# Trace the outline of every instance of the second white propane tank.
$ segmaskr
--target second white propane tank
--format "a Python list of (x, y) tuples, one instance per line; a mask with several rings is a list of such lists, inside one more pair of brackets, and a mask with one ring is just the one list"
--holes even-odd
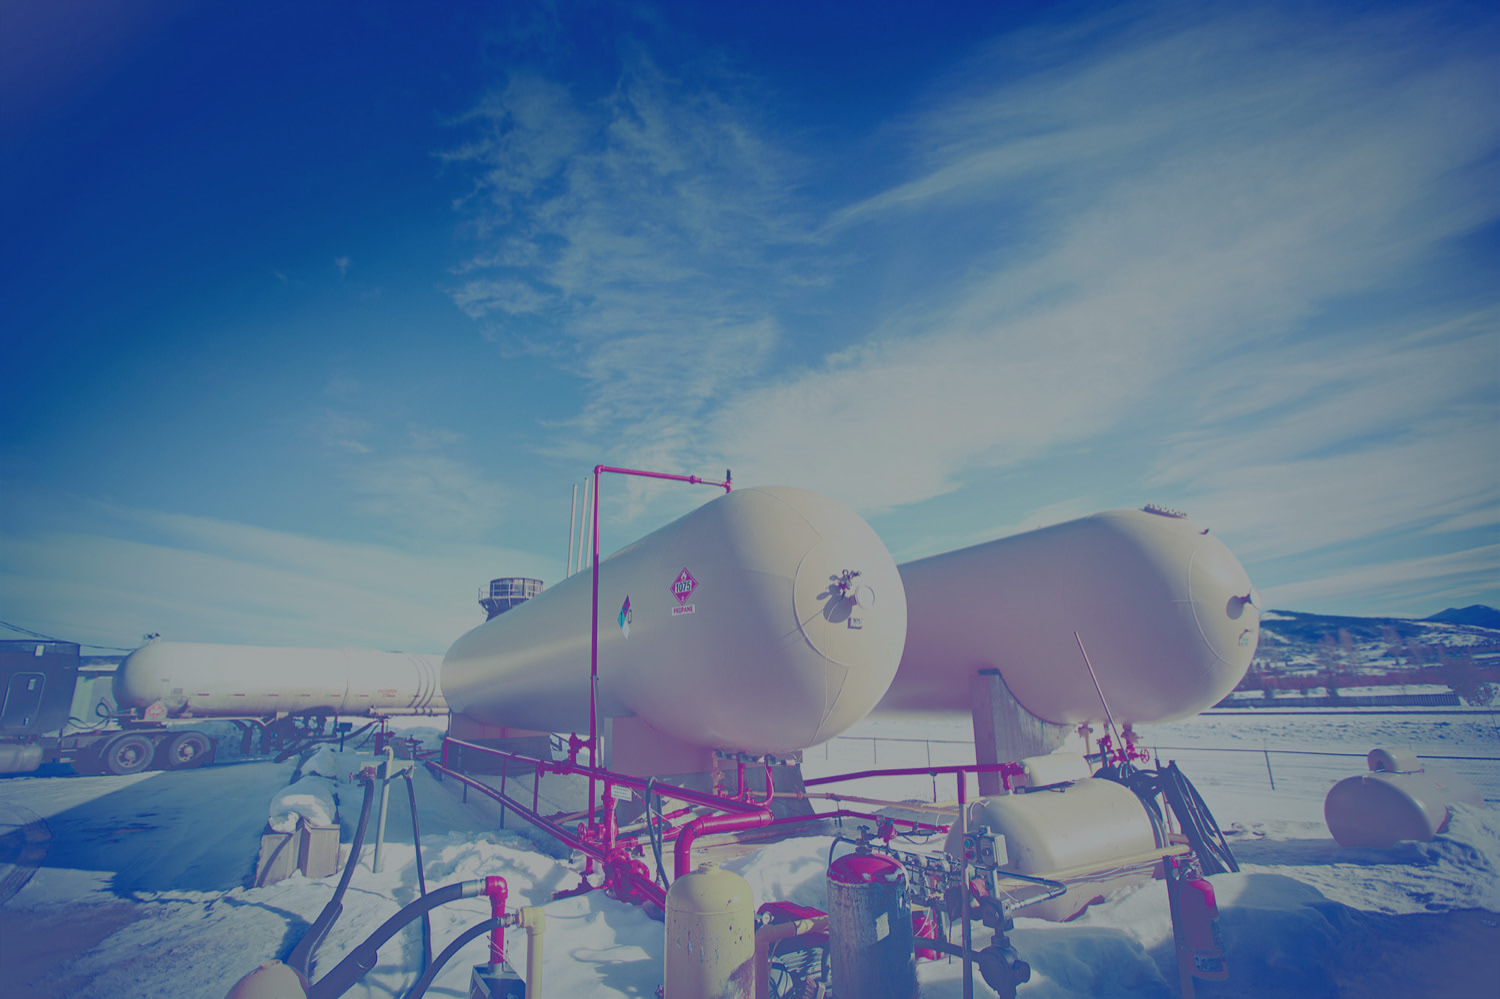
[[(657, 730), (691, 745), (753, 753), (790, 753), (829, 739), (864, 717), (885, 692), (897, 667), (906, 634), (906, 601), (895, 563), (873, 530), (852, 510), (819, 494), (788, 487), (740, 489), (720, 497), (599, 562), (598, 717), (638, 717)], [(581, 572), (460, 637), (445, 656), (441, 685), (451, 708), (479, 722), (547, 732), (589, 732), (591, 572)]]
[[(1039, 877), (1082, 876), (1063, 896), (1016, 909), (1018, 915), (1058, 921), (1068, 920), (1098, 896), (1150, 877), (1149, 867), (1144, 873), (1096, 878), (1090, 873), (1108, 870), (1124, 860), (1138, 861), (1161, 845), (1155, 824), (1134, 791), (1112, 781), (1090, 777), (1056, 789), (985, 797), (968, 805), (967, 827), (971, 832), (985, 826), (1003, 836), (1007, 859), (1000, 869)], [(945, 851), (956, 858), (964, 855), (956, 824), (945, 842)]]
[(1105, 711), (1078, 645), (1081, 638), (1116, 724), (1164, 721), (1190, 716), (1222, 700), (1243, 677), (1255, 652), (1259, 626), (1259, 600), (1243, 567), (1223, 543), (1180, 515), (1153, 509), (1111, 511), (903, 564), (900, 568), (909, 604), (908, 634), (901, 666), (879, 709), (883, 711), (970, 711), (970, 680), (979, 669), (998, 668), (1013, 697), (1035, 717), (1058, 724), (1104, 721)]
[(1388, 848), (1403, 840), (1428, 841), (1444, 829), (1450, 817), (1452, 804), (1483, 805), (1483, 798), (1472, 784), (1445, 768), (1427, 765), (1408, 750), (1375, 748), (1366, 756), (1370, 772), (1338, 781), (1325, 797), (1325, 821), (1332, 835), (1342, 847)]
[(169, 717), (262, 716), (277, 714), (436, 714), (448, 710), (438, 687), (439, 656), (357, 649), (319, 649), (153, 641), (133, 651), (121, 664), (114, 677), (113, 694), (118, 706), (144, 709), (158, 703)]

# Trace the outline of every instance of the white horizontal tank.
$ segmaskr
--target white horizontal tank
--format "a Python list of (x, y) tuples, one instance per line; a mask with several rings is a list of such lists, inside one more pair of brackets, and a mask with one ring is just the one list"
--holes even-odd
[(1410, 750), (1377, 748), (1367, 754), (1368, 773), (1343, 779), (1330, 789), (1325, 799), (1325, 822), (1341, 847), (1389, 849), (1402, 840), (1428, 841), (1446, 828), (1455, 804), (1483, 807), (1485, 801), (1474, 786), (1452, 771), (1420, 761)]
[[(906, 602), (895, 562), (871, 528), (852, 510), (819, 494), (793, 488), (763, 487), (729, 492), (599, 562), (599, 718), (637, 716), (660, 732), (692, 745), (752, 753), (789, 753), (828, 740), (865, 716), (885, 692), (896, 670), (906, 633)], [(581, 572), (472, 630), (453, 644), (443, 662), (442, 685), (450, 708), (483, 723), (551, 732), (589, 732), (591, 572)]]
[(126, 656), (114, 678), (114, 697), (119, 706), (144, 710), (159, 702), (168, 716), (212, 717), (326, 713), (350, 716), (374, 714), (435, 714), (447, 711), (437, 682), (442, 658), (437, 656), (358, 649), (317, 649), (152, 641)]
[(1082, 640), (1115, 723), (1161, 722), (1189, 716), (1217, 703), (1235, 687), (1248, 668), (1258, 643), (1259, 600), (1243, 567), (1222, 542), (1180, 514), (1151, 509), (1111, 511), (903, 564), (900, 569), (909, 605), (908, 637), (900, 669), (879, 711), (970, 711), (970, 679), (979, 669), (998, 669), (1011, 693), (1026, 710), (1045, 721), (1063, 724), (1104, 721), (1104, 710), (1074, 633)]

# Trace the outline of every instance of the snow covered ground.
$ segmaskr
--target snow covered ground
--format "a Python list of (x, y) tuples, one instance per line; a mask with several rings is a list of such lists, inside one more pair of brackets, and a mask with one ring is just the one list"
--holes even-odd
[[(1198, 996), (1214, 997), (1492, 996), (1500, 993), (1500, 814), (1493, 809), (1461, 809), (1444, 836), (1383, 851), (1339, 849), (1322, 823), (1322, 798), (1334, 781), (1364, 769), (1363, 754), (1374, 745), (1412, 748), (1425, 757), (1498, 757), (1500, 746), (1494, 715), (1210, 715), (1144, 730), (1144, 744), (1182, 765), (1228, 832), (1243, 872), (1214, 876), (1231, 966), (1228, 982), (1197, 982)], [(268, 802), (292, 778), (295, 760), (121, 777), (22, 776), (0, 780), (0, 908), (0, 994), (7, 998), (215, 999), (261, 960), (287, 955), (333, 892), (338, 879), (291, 878), (264, 888), (249, 887)], [(464, 804), (452, 786), (416, 776), (423, 856), (428, 888), (497, 873), (509, 879), (511, 904), (546, 906), (544, 996), (650, 997), (662, 982), (663, 927), (640, 910), (597, 894), (551, 902), (552, 892), (578, 882), (566, 859), (511, 831), (493, 831), (493, 812)], [(1162, 883), (1121, 892), (1066, 925), (1021, 918), (1011, 939), (1035, 972), (1020, 994), (1031, 999), (1176, 996), (1170, 921)], [(387, 916), (418, 895), (415, 860), (404, 786), (393, 784), (382, 874), (372, 873), (372, 833), (338, 921), (319, 953), (318, 973), (325, 972)], [(848, 737), (807, 753), (805, 775), (972, 760), (965, 722), (869, 720)], [(808, 837), (774, 844), (723, 865), (747, 877), (759, 902), (781, 899), (824, 908), (828, 838)], [(415, 924), (382, 947), (379, 965), (347, 994), (362, 999), (403, 996), (414, 980), (421, 944)], [(919, 776), (853, 785), (849, 793), (904, 799), (952, 799), (954, 784)], [(476, 898), (434, 912), (434, 952), (487, 914), (488, 902)], [(466, 947), (427, 994), (464, 997), (470, 966), (485, 959), (483, 938)], [(926, 999), (961, 996), (959, 963), (942, 960), (918, 966)], [(1500, 762), (1447, 759), (1492, 801), (1500, 798)], [(358, 786), (340, 781), (346, 844), (359, 808)], [(512, 962), (524, 967), (523, 939), (511, 937)], [(343, 773), (371, 761), (345, 754)], [(994, 995), (976, 978), (976, 996)]]

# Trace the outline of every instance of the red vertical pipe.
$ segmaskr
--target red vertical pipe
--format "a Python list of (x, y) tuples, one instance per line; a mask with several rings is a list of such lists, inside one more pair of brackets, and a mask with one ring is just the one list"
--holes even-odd
[[(597, 766), (597, 714), (599, 579), (599, 527), (598, 520), (600, 479), (603, 465), (596, 465), (594, 471), (593, 513), (592, 536), (592, 594), (590, 699), (589, 708), (590, 717), (589, 764), (591, 768)], [(588, 821), (591, 826), (595, 821), (595, 778), (590, 774), (589, 784)]]
[[(485, 878), (485, 894), (490, 898), (493, 918), (499, 921), (505, 914), (505, 907), (508, 895), (508, 886), (506, 880), (498, 875)], [(504, 959), (504, 931), (503, 924), (498, 924), (491, 930), (489, 956), (489, 962), (492, 966), (501, 964)]]
[[(607, 472), (687, 482), (691, 484), (707, 484), (723, 486), (727, 494), (732, 488), (730, 470), (726, 469), (726, 480), (721, 483), (696, 477), (596, 465), (594, 471), (592, 534), (592, 603), (591, 637), (589, 766), (597, 766), (597, 744), (598, 740), (597, 713), (599, 582), (599, 486), (602, 473)], [(588, 822), (591, 826), (595, 821), (595, 779), (591, 774), (589, 788)]]

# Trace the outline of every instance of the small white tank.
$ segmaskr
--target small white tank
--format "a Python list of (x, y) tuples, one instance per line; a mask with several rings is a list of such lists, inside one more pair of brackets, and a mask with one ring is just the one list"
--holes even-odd
[(1248, 668), (1258, 642), (1259, 598), (1241, 564), (1216, 537), (1176, 513), (1150, 510), (1115, 510), (900, 565), (909, 607), (908, 636), (900, 667), (879, 711), (970, 711), (970, 681), (978, 669), (997, 668), (1014, 698), (1037, 718), (1062, 725), (1104, 721), (1105, 711), (1074, 636), (1082, 638), (1115, 723), (1146, 723), (1185, 718), (1217, 703), (1235, 687)]
[(705, 862), (695, 871), (675, 880), (667, 893), (665, 919), (664, 999), (744, 999), (754, 994), (755, 919), (753, 893), (748, 883), (740, 876)]
[(1454, 803), (1483, 805), (1483, 798), (1470, 783), (1445, 768), (1425, 764), (1408, 750), (1375, 748), (1367, 755), (1368, 773), (1347, 778), (1333, 785), (1325, 799), (1325, 820), (1333, 837), (1342, 847), (1388, 848), (1403, 840), (1429, 840), (1445, 829)]
[[(984, 825), (1003, 836), (1007, 859), (1000, 869), (1040, 877), (1109, 868), (1126, 859), (1139, 859), (1164, 844), (1158, 842), (1156, 827), (1141, 801), (1131, 790), (1110, 780), (1087, 778), (1058, 789), (985, 797), (970, 804), (966, 822), (971, 832)], [(1096, 898), (1151, 877), (1149, 869), (1142, 873), (1088, 878), (1070, 887), (1064, 896), (1018, 909), (1018, 915), (1060, 921), (1072, 918)], [(962, 858), (962, 844), (955, 824), (945, 843), (945, 852)]]

